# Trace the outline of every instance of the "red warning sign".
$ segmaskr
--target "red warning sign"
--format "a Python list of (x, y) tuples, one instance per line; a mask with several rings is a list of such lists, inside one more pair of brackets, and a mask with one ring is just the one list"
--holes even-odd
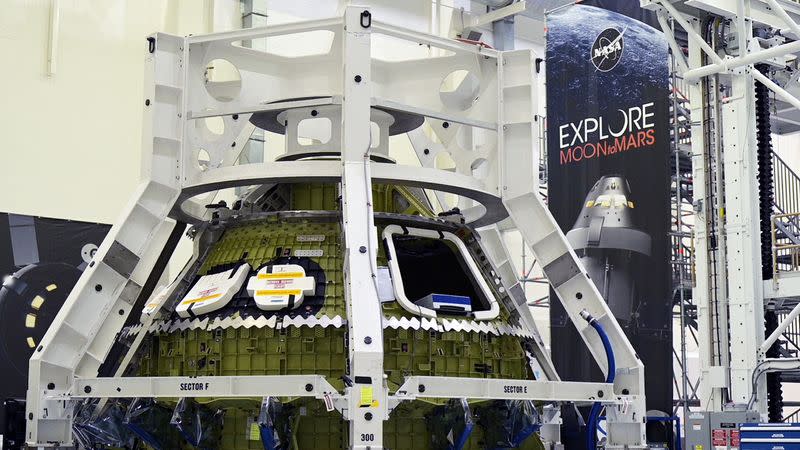
[(740, 445), (740, 434), (739, 430), (730, 430), (729, 433), (729, 446), (734, 447), (739, 447)]
[(727, 430), (721, 429), (713, 429), (712, 432), (712, 446), (727, 446), (728, 441)]

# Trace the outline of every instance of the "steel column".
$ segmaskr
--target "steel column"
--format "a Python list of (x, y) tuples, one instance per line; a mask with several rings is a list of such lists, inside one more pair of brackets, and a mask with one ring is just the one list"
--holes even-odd
[(372, 17), (369, 10), (362, 7), (348, 6), (345, 12), (345, 29), (343, 41), (343, 67), (342, 132), (342, 199), (345, 289), (347, 308), (349, 340), (350, 376), (356, 383), (347, 390), (349, 415), (350, 442), (353, 449), (383, 448), (383, 423), (388, 417), (387, 401), (388, 393), (384, 380), (382, 318), (376, 285), (377, 261), (377, 231), (373, 222), (372, 189), (369, 153), (370, 149), (371, 67), (370, 42)]

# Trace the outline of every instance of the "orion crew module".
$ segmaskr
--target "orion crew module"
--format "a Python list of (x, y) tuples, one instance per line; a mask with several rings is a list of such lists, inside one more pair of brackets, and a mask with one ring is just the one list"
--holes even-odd
[[(591, 404), (605, 413), (608, 448), (644, 448), (644, 369), (607, 306), (538, 194), (535, 54), (528, 50), (501, 52), (384, 24), (365, 7), (347, 6), (343, 17), (185, 38), (156, 33), (145, 44), (146, 77), (143, 143), (149, 169), (135, 196), (100, 248), (31, 358), (25, 436), (31, 447), (220, 448), (224, 449), (299, 448), (559, 448), (560, 408)], [(607, 373), (605, 382), (562, 382), (539, 335), (497, 226), (503, 220), (520, 230), (600, 368)], [(241, 41), (318, 32), (331, 37), (331, 48), (325, 53), (292, 57), (244, 48)], [(431, 56), (402, 61), (385, 60), (371, 53), (372, 37), (380, 35), (442, 50)], [(240, 165), (239, 154), (256, 127), (285, 142), (284, 151), (271, 161)], [(165, 272), (180, 239), (191, 239), (194, 253), (178, 275)], [(407, 138), (420, 164), (401, 164), (389, 156), (398, 136)], [(238, 187), (236, 198), (218, 202), (216, 193)], [(221, 61), (228, 61), (237, 77), (222, 79)], [(212, 118), (225, 125), (222, 134), (208, 132)]]

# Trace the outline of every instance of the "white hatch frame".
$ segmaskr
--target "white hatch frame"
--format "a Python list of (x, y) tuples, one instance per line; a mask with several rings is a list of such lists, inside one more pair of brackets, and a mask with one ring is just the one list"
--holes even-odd
[(389, 225), (382, 231), (388, 253), (388, 265), (393, 283), (396, 300), (406, 310), (416, 315), (433, 318), (437, 318), (437, 311), (417, 305), (407, 297), (394, 243), (393, 236), (398, 235), (415, 236), (434, 239), (442, 239), (452, 243), (456, 246), (461, 257), (465, 262), (470, 272), (471, 277), (476, 281), (485, 298), (489, 303), (489, 310), (473, 311), (472, 314), (475, 320), (493, 320), (499, 316), (499, 306), (495, 297), (468, 249), (461, 239), (451, 232), (399, 226), (400, 225)]

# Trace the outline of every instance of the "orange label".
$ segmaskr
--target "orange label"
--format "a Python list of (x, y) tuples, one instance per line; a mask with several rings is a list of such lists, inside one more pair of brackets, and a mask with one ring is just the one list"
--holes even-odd
[(211, 295), (193, 299), (185, 300), (180, 303), (182, 304), (191, 304), (208, 300), (220, 297), (223, 295), (221, 294), (213, 294), (215, 295)]

